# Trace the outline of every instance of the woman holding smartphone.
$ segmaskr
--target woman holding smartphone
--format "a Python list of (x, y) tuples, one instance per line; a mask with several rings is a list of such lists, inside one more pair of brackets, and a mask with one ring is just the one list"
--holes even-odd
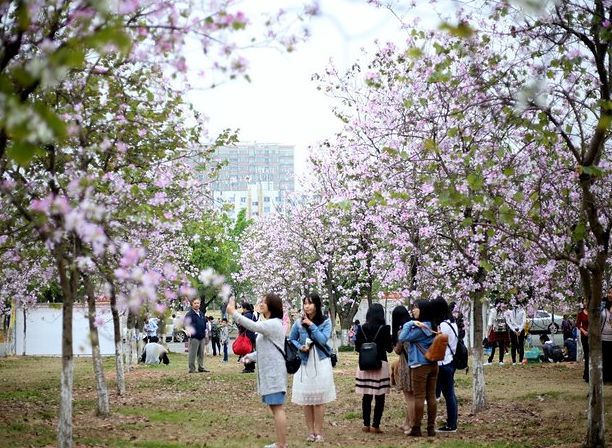
[(287, 426), (284, 405), (287, 386), (287, 373), (285, 365), (285, 360), (280, 348), (284, 347), (285, 337), (285, 331), (282, 323), (283, 313), (283, 306), (282, 301), (278, 295), (271, 293), (265, 295), (261, 304), (261, 313), (266, 320), (253, 321), (236, 310), (234, 299), (230, 299), (227, 305), (227, 313), (232, 316), (235, 322), (248, 330), (257, 333), (257, 351), (244, 356), (256, 362), (257, 374), (257, 388), (263, 403), (269, 406), (273, 415), (276, 438), (275, 442), (264, 447), (267, 448), (287, 448)]
[(312, 442), (323, 442), (323, 436), (324, 404), (336, 400), (336, 393), (330, 356), (331, 352), (328, 342), (331, 335), (331, 321), (323, 316), (321, 300), (317, 294), (310, 293), (303, 300), (303, 313), (301, 318), (295, 321), (288, 340), (300, 350), (301, 366), (294, 376), (292, 391), (292, 403), (304, 406), (304, 415), (309, 434), (306, 440)]

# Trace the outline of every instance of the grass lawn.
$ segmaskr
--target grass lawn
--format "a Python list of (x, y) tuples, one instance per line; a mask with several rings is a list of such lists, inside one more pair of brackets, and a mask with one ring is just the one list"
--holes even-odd
[[(112, 417), (105, 419), (95, 417), (95, 390), (91, 362), (88, 358), (77, 358), (74, 385), (74, 440), (77, 447), (141, 447), (146, 448), (211, 447), (215, 448), (260, 447), (273, 441), (272, 417), (255, 393), (255, 374), (240, 374), (241, 367), (232, 356), (229, 363), (222, 364), (219, 358), (207, 357), (206, 365), (213, 373), (188, 374), (186, 354), (173, 353), (170, 366), (139, 366), (127, 374), (128, 392), (124, 398), (114, 392), (114, 368), (112, 359), (105, 359), (105, 370), (111, 392)], [(578, 447), (586, 430), (587, 386), (581, 379), (582, 366), (577, 364), (510, 366), (489, 366), (485, 368), (488, 409), (479, 415), (470, 415), (471, 376), (459, 371), (456, 376), (459, 405), (459, 432), (452, 434), (441, 434), (434, 438), (407, 439), (398, 427), (403, 421), (403, 397), (395, 390), (388, 398), (382, 425), (383, 434), (366, 434), (361, 432), (360, 396), (354, 394), (354, 368), (357, 359), (355, 353), (339, 353), (340, 360), (335, 372), (338, 399), (326, 408), (325, 446), (350, 447), (374, 446), (378, 448), (403, 446), (464, 448), (473, 447)], [(38, 447), (55, 445), (55, 429), (59, 392), (60, 358), (0, 358), (0, 447)], [(301, 408), (289, 403), (287, 407), (290, 447), (304, 447), (306, 434)], [(605, 386), (607, 442), (612, 444), (612, 386)], [(445, 408), (443, 399), (439, 404), (438, 413), (440, 420), (444, 420)]]

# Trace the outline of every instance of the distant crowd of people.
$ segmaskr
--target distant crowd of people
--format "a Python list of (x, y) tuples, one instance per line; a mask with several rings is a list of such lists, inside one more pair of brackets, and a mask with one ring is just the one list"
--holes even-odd
[[(520, 303), (509, 305), (498, 299), (489, 313), (487, 332), (487, 336), (483, 342), (491, 351), (485, 366), (492, 364), (497, 350), (499, 365), (504, 365), (504, 358), (509, 346), (513, 365), (526, 363), (524, 348), (526, 331), (529, 327), (524, 308)], [(550, 363), (566, 361), (573, 362), (577, 361), (578, 343), (582, 349), (584, 365), (583, 374), (583, 380), (589, 383), (589, 344), (588, 340), (589, 322), (589, 314), (584, 303), (579, 303), (575, 319), (570, 319), (569, 314), (564, 315), (559, 329), (563, 337), (563, 346), (558, 345), (546, 334), (540, 334), (539, 338), (542, 348), (542, 353), (539, 357), (539, 361)], [(602, 302), (600, 319), (603, 362), (603, 375), (605, 383), (612, 382), (612, 318), (610, 310), (612, 303), (612, 290), (610, 290)]]

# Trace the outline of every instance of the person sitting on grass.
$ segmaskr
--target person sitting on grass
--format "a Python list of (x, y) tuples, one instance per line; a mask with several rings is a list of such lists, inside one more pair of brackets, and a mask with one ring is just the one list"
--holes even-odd
[(552, 342), (546, 334), (542, 334), (540, 337), (540, 341), (542, 344), (543, 355), (540, 355), (540, 361), (547, 363), (555, 363), (563, 361), (564, 357), (562, 348)]
[(145, 347), (142, 355), (140, 361), (148, 365), (156, 365), (162, 362), (166, 365), (169, 365), (168, 350), (164, 346), (156, 342), (148, 342)]

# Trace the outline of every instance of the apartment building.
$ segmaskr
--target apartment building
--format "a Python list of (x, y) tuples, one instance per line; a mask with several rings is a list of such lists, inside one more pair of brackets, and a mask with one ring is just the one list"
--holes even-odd
[(241, 209), (246, 209), (248, 218), (254, 218), (268, 214), (284, 206), (288, 195), (295, 191), (294, 146), (286, 145), (253, 143), (219, 148), (214, 157), (216, 161), (226, 161), (227, 165), (222, 168), (217, 179), (211, 185), (215, 202), (219, 206), (228, 206), (230, 215), (235, 218)]

